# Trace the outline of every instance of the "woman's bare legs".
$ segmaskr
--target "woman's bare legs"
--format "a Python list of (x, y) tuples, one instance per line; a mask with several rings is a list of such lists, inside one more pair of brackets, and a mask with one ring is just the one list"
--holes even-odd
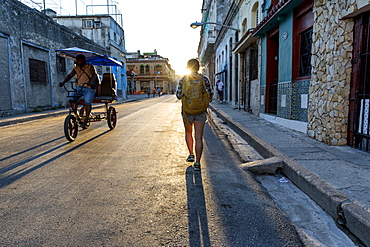
[(189, 154), (194, 154), (194, 147), (193, 130), (193, 126), (194, 124), (195, 136), (195, 149), (196, 163), (200, 163), (201, 158), (203, 149), (203, 134), (205, 123), (199, 122), (195, 120), (194, 123), (185, 120), (184, 122), (185, 130), (185, 138), (186, 142), (189, 152)]
[(184, 120), (185, 132), (185, 138), (186, 142), (189, 152), (190, 155), (194, 155), (193, 147), (194, 143), (192, 131), (193, 127), (193, 123), (192, 123), (189, 121)]
[(203, 150), (203, 134), (205, 123), (204, 121), (204, 123), (196, 121), (194, 121), (195, 137), (195, 143), (196, 163), (200, 163), (201, 158)]

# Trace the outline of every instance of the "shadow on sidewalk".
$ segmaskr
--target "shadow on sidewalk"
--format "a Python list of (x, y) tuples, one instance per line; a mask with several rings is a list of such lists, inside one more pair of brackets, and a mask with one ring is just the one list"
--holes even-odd
[(188, 203), (187, 207), (188, 209), (188, 220), (189, 228), (188, 226), (189, 236), (189, 242), (191, 247), (202, 246), (211, 246), (208, 225), (206, 206), (204, 191), (201, 172), (194, 171), (192, 166), (189, 166), (186, 170), (187, 199)]

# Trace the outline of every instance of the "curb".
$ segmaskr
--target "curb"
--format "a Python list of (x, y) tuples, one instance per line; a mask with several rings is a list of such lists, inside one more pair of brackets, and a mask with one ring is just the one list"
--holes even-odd
[(344, 226), (367, 246), (370, 246), (370, 213), (356, 203), (352, 202), (339, 191), (335, 189), (314, 174), (303, 167), (298, 163), (252, 133), (233, 119), (220, 109), (210, 104), (210, 109), (214, 111), (218, 117), (222, 119), (226, 124), (238, 134), (259, 153), (266, 159), (274, 157), (278, 157), (283, 160), (283, 167), (282, 172), (306, 194), (310, 197), (319, 205), (340, 225)]

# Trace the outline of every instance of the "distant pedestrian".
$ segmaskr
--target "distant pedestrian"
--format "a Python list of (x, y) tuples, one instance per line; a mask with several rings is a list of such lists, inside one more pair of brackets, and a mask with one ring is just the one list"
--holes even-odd
[[(190, 71), (190, 74), (183, 77), (179, 80), (178, 87), (176, 93), (177, 98), (182, 100), (182, 114), (185, 130), (185, 138), (189, 154), (186, 162), (194, 162), (194, 170), (200, 170), (200, 162), (203, 150), (203, 134), (204, 128), (207, 118), (207, 108), (209, 103), (213, 96), (213, 92), (208, 78), (198, 73), (200, 65), (198, 59), (192, 59), (187, 62), (187, 67)], [(194, 126), (195, 138), (195, 156), (194, 153), (193, 125)]]
[(157, 89), (158, 95), (159, 98), (161, 94), (161, 88), (159, 88)]
[(223, 103), (223, 98), (224, 84), (219, 78), (216, 83), (217, 90), (218, 92), (219, 102), (222, 103)]
[(147, 90), (148, 97), (150, 98), (151, 91), (150, 88)]

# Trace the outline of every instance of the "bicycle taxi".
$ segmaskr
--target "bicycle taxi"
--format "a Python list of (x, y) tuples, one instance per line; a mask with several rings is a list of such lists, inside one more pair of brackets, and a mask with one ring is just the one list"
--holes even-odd
[[(66, 117), (64, 123), (64, 133), (67, 140), (73, 142), (76, 138), (84, 120), (87, 118), (88, 124), (99, 121), (106, 120), (109, 128), (112, 130), (116, 127), (117, 121), (117, 112), (114, 106), (108, 105), (112, 103), (116, 100), (116, 81), (113, 73), (104, 73), (101, 82), (96, 87), (95, 95), (92, 101), (92, 105), (96, 107), (98, 106), (103, 108), (105, 110), (100, 112), (92, 111), (87, 117), (84, 108), (84, 101), (83, 96), (81, 97), (75, 86), (75, 82), (71, 81), (63, 85), (64, 88), (67, 92), (67, 98), (74, 103), (75, 109), (69, 108), (69, 113)], [(86, 59), (86, 63), (89, 63), (93, 65), (108, 66), (123, 66), (120, 62), (112, 58), (105, 55), (101, 55), (93, 52), (74, 47), (55, 51), (60, 55), (75, 61), (75, 57), (79, 54), (85, 55)]]

